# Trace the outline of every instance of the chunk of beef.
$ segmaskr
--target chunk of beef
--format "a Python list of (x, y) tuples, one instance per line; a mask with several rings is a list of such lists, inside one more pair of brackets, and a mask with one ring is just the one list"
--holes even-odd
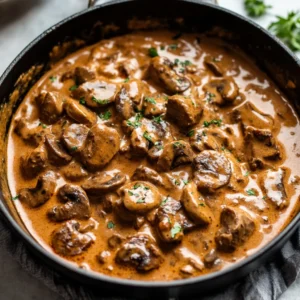
[(22, 156), (21, 159), (21, 169), (24, 176), (30, 178), (34, 177), (45, 169), (47, 165), (48, 156), (47, 153), (44, 143), (41, 144), (26, 156)]
[(196, 184), (193, 182), (189, 182), (185, 187), (181, 198), (181, 202), (183, 205), (189, 217), (197, 224), (203, 225), (207, 225), (211, 223), (213, 219), (213, 217), (212, 213), (210, 209), (205, 202), (205, 201), (202, 195), (198, 192)]
[(139, 67), (138, 60), (137, 62), (136, 58), (130, 58), (120, 63), (120, 67), (119, 67), (121, 71), (123, 71), (127, 77), (133, 77), (133, 76), (137, 71)]
[(123, 241), (124, 243), (125, 238), (118, 234), (113, 234), (108, 240), (108, 245), (111, 249), (115, 249), (119, 247), (122, 243)]
[(57, 178), (54, 172), (50, 171), (47, 172), (39, 177), (35, 188), (24, 188), (19, 191), (19, 199), (20, 201), (25, 203), (29, 206), (34, 208), (40, 206), (46, 202), (51, 198), (54, 193), (56, 186), (56, 180)]
[(58, 190), (57, 194), (59, 198), (64, 204), (60, 205), (54, 207), (48, 211), (48, 217), (55, 221), (63, 221), (68, 220), (73, 218), (82, 219), (86, 219), (90, 218), (91, 214), (90, 205), (89, 200), (84, 190), (76, 185), (66, 184)]
[(162, 256), (157, 246), (153, 240), (148, 235), (144, 234), (139, 234), (129, 238), (121, 247), (116, 254), (116, 262), (120, 264), (124, 264), (129, 265), (135, 267), (139, 271), (145, 272), (154, 269), (158, 268), (163, 261)]
[(262, 189), (266, 196), (266, 200), (271, 202), (276, 208), (281, 209), (286, 208), (289, 204), (289, 200), (287, 196), (285, 186), (287, 183), (288, 176), (287, 175), (287, 168), (279, 168), (276, 170), (267, 170), (260, 174), (259, 178), (259, 182)]
[(96, 62), (97, 73), (108, 78), (112, 78), (112, 79), (117, 77), (120, 76), (118, 61), (121, 55), (121, 53), (119, 52), (115, 52), (110, 54), (103, 57), (103, 52), (104, 51), (99, 48), (98, 49), (94, 49), (92, 55), (91, 55), (94, 62)]
[(233, 103), (239, 94), (239, 89), (233, 78), (229, 77), (225, 78), (212, 80), (203, 87), (203, 90), (207, 93), (209, 93), (211, 101), (216, 104), (219, 105), (229, 104)]
[(183, 141), (173, 141), (175, 142), (168, 143), (165, 145), (162, 153), (159, 158), (157, 163), (157, 167), (162, 171), (167, 171), (172, 169), (181, 165), (188, 164), (192, 163), (194, 156), (194, 154), (190, 146), (187, 142)]
[(89, 248), (93, 242), (93, 236), (89, 233), (80, 233), (80, 223), (76, 221), (72, 220), (65, 223), (62, 227), (57, 229), (53, 231), (51, 238), (52, 238), (52, 246), (55, 252), (62, 255), (67, 256), (73, 256), (81, 254), (85, 250)]
[(225, 185), (229, 182), (232, 172), (230, 161), (226, 157), (225, 155), (212, 150), (203, 150), (200, 154), (196, 156), (193, 163), (194, 165), (194, 178), (197, 185), (199, 189), (205, 189), (211, 191), (213, 191)]
[(88, 178), (82, 183), (82, 187), (88, 194), (99, 195), (116, 190), (118, 188), (124, 184), (126, 180), (126, 175), (125, 175), (121, 172), (118, 170), (113, 170), (111, 171), (106, 171), (98, 173), (95, 174)]
[(152, 117), (159, 116), (165, 114), (167, 110), (166, 106), (168, 101), (168, 97), (164, 95), (159, 94), (155, 94), (153, 95), (144, 97), (143, 106), (144, 111), (144, 115), (147, 117)]
[(220, 218), (221, 229), (216, 233), (215, 240), (218, 250), (226, 252), (233, 252), (238, 247), (244, 244), (249, 238), (253, 233), (255, 229), (255, 224), (251, 218), (244, 212), (228, 207), (223, 207)]
[(146, 181), (150, 182), (156, 186), (165, 186), (164, 180), (163, 179), (161, 175), (160, 175), (154, 170), (143, 165), (140, 165), (135, 171), (131, 179), (133, 180), (137, 180)]
[(116, 108), (119, 113), (123, 118), (127, 120), (135, 115), (135, 111), (141, 111), (142, 109), (143, 100), (145, 93), (149, 93), (148, 88), (142, 81), (138, 80), (131, 80), (131, 81), (124, 83), (116, 96), (115, 100), (116, 104)]
[(56, 136), (52, 134), (47, 134), (45, 137), (45, 143), (47, 150), (50, 163), (54, 165), (64, 165), (69, 163), (72, 159), (72, 158), (63, 148), (59, 140), (57, 140)]
[(40, 112), (39, 116), (42, 121), (43, 122), (47, 124), (52, 124), (58, 121), (61, 116), (63, 112), (63, 96), (60, 94), (56, 92), (50, 92), (42, 91), (35, 99), (37, 103)]
[(255, 169), (264, 167), (267, 161), (276, 161), (281, 160), (283, 156), (280, 148), (278, 143), (274, 137), (271, 131), (267, 129), (257, 129), (248, 125), (244, 130), (245, 142), (245, 156), (249, 163), (251, 168), (255, 170)]
[(36, 125), (22, 118), (16, 121), (15, 132), (26, 142), (34, 146), (38, 146), (42, 141), (44, 136), (49, 130), (46, 126), (42, 124)]
[(117, 91), (117, 84), (111, 83), (101, 80), (92, 80), (94, 81), (89, 81), (82, 84), (76, 89), (72, 92), (72, 96), (76, 99), (84, 100), (87, 106), (93, 108), (97, 108), (105, 106), (114, 102)]
[(204, 59), (204, 62), (207, 67), (212, 71), (215, 76), (223, 76), (225, 72), (219, 59), (210, 55), (206, 55)]
[(113, 206), (113, 210), (121, 220), (125, 222), (132, 223), (136, 221), (137, 216), (135, 212), (130, 211), (126, 208), (124, 204), (123, 199), (118, 199), (114, 202)]
[(85, 82), (94, 80), (96, 78), (96, 74), (95, 71), (85, 66), (80, 66), (75, 68), (75, 73), (74, 71), (75, 79), (76, 83), (80, 85), (81, 84), (85, 83)]
[(77, 152), (82, 150), (83, 146), (88, 134), (89, 128), (86, 126), (82, 124), (72, 124), (69, 126), (65, 127), (62, 136), (62, 140), (64, 144), (71, 153)]
[(150, 72), (152, 78), (161, 82), (168, 91), (172, 93), (179, 93), (183, 92), (188, 89), (191, 85), (190, 81), (186, 77), (178, 75), (174, 69), (174, 64), (167, 58), (158, 56), (151, 59)]
[(145, 213), (153, 209), (159, 205), (161, 201), (161, 196), (157, 188), (152, 184), (148, 182), (140, 181), (134, 181), (127, 184), (121, 189), (120, 194), (122, 198), (125, 208), (131, 211), (136, 213), (141, 214)]
[(108, 127), (104, 125), (96, 124), (90, 130), (87, 137), (83, 148), (81, 152), (81, 159), (84, 165), (91, 170), (96, 170), (101, 168), (108, 164), (111, 160), (116, 154), (119, 150), (120, 146), (120, 137), (118, 133), (115, 129)]
[(221, 262), (220, 258), (219, 258), (217, 253), (215, 249), (212, 249), (211, 251), (207, 253), (204, 257), (204, 263), (206, 268), (212, 268)]
[(67, 179), (73, 181), (79, 181), (83, 179), (88, 176), (88, 172), (77, 162), (74, 160), (72, 160), (68, 165), (64, 166), (61, 170), (63, 176)]
[(84, 124), (85, 125), (89, 127), (93, 126), (97, 121), (97, 117), (95, 113), (88, 109), (83, 105), (76, 101), (71, 99), (72, 98), (67, 98), (66, 102), (64, 104), (65, 109), (68, 116), (72, 119), (78, 123)]
[(182, 95), (175, 95), (168, 98), (167, 109), (167, 115), (171, 117), (172, 119), (176, 121), (179, 126), (187, 127), (195, 124), (199, 122), (202, 112), (202, 107), (199, 102), (188, 97), (186, 97)]

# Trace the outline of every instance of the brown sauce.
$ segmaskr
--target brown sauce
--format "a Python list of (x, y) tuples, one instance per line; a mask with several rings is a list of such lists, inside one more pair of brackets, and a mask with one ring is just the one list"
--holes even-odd
[[(214, 272), (245, 258), (273, 239), (298, 212), (300, 136), (299, 120), (292, 106), (272, 81), (244, 54), (219, 40), (187, 34), (173, 41), (174, 32), (158, 32), (137, 33), (106, 40), (74, 53), (58, 63), (33, 86), (16, 113), (11, 127), (7, 151), (9, 184), (16, 208), (32, 236), (47, 249), (84, 268), (116, 277), (144, 280), (174, 280)], [(36, 186), (39, 177), (41, 184), (34, 190), (27, 190)]]

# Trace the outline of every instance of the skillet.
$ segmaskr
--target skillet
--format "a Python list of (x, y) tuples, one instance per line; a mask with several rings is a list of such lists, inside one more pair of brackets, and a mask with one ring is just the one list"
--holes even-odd
[[(0, 89), (1, 117), (0, 132), (3, 136), (3, 140), (0, 146), (0, 152), (3, 158), (1, 162), (1, 180), (0, 209), (9, 225), (29, 246), (41, 259), (59, 271), (81, 282), (88, 283), (107, 290), (113, 290), (112, 294), (122, 293), (122, 295), (142, 297), (146, 294), (152, 297), (184, 297), (194, 294), (200, 294), (221, 288), (241, 278), (262, 264), (281, 248), (296, 229), (300, 217), (299, 213), (279, 235), (268, 244), (249, 257), (229, 267), (217, 272), (200, 277), (169, 282), (148, 282), (120, 279), (82, 270), (61, 259), (41, 247), (29, 234), (22, 223), (13, 206), (7, 184), (5, 163), (6, 139), (12, 116), (28, 90), (44, 73), (50, 66), (52, 62), (60, 58), (49, 54), (55, 45), (61, 44), (60, 53), (66, 54), (84, 45), (91, 44), (101, 39), (130, 32), (127, 20), (134, 18), (143, 20), (148, 18), (160, 20), (160, 26), (168, 27), (179, 32), (199, 32), (208, 31), (217, 26), (222, 28), (222, 37), (247, 52), (256, 62), (276, 83), (298, 109), (300, 89), (300, 62), (287, 47), (256, 24), (232, 12), (214, 5), (193, 0), (168, 0), (164, 1), (152, 0), (118, 0), (107, 2), (70, 17), (55, 25), (42, 34), (23, 50), (4, 73), (0, 79)], [(173, 21), (178, 17), (182, 17), (185, 21), (180, 25)], [(109, 30), (107, 25), (112, 24), (116, 25), (113, 30)], [(150, 29), (154, 27), (155, 22), (150, 22)]]

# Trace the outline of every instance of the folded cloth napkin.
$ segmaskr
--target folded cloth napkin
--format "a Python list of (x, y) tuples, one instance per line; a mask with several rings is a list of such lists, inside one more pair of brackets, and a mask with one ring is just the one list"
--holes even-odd
[[(266, 264), (250, 274), (239, 282), (232, 285), (220, 293), (200, 298), (206, 300), (215, 300), (220, 299), (227, 300), (244, 300), (275, 300), (295, 281), (300, 271), (300, 228), (285, 245), (281, 251), (276, 255), (272, 261)], [(38, 280), (44, 284), (50, 289), (57, 294), (57, 299), (74, 300), (92, 300), (96, 299), (105, 300), (127, 300), (124, 298), (117, 298), (103, 295), (103, 290), (88, 288), (72, 281), (66, 278), (50, 268), (34, 256), (27, 248), (24, 242), (9, 229), (2, 215), (0, 213), (0, 243), (2, 247), (6, 249), (21, 266), (25, 270)], [(196, 296), (194, 300), (200, 300)]]

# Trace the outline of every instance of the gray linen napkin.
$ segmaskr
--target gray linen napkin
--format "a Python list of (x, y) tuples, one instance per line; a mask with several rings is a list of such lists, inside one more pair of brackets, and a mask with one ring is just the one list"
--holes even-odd
[[(295, 281), (300, 271), (300, 228), (285, 245), (283, 249), (276, 255), (272, 261), (266, 264), (250, 274), (239, 282), (232, 285), (220, 293), (200, 298), (206, 300), (215, 300), (219, 299), (230, 300), (275, 300)], [(6, 249), (21, 266), (25, 270), (57, 294), (57, 299), (74, 300), (92, 300), (96, 299), (107, 300), (123, 300), (120, 298), (116, 298), (104, 295), (102, 290), (96, 288), (93, 290), (70, 280), (61, 275), (47, 266), (33, 255), (21, 239), (11, 232), (0, 213), (0, 243), (1, 247)], [(197, 296), (195, 299), (200, 300)]]

